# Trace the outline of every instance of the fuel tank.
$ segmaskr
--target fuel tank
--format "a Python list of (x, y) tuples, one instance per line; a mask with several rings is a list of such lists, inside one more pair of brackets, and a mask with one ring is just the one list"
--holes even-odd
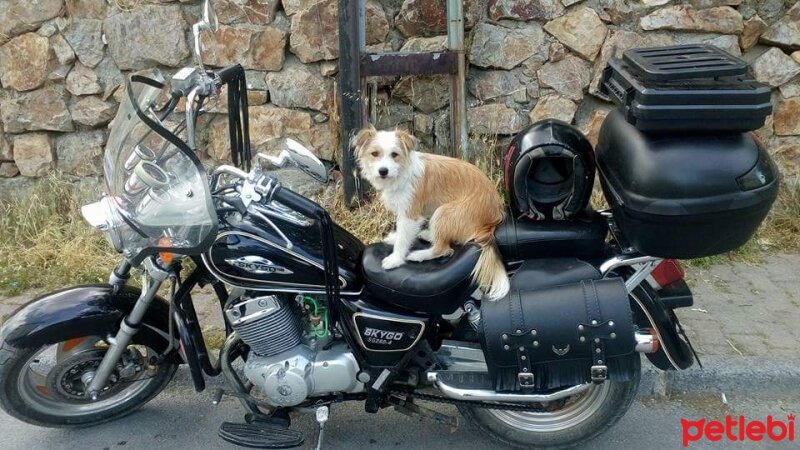
[[(291, 247), (287, 246), (285, 239), (259, 218), (244, 217), (234, 212), (220, 217), (219, 234), (209, 250), (203, 256), (203, 261), (212, 274), (227, 284), (251, 290), (313, 293), (318, 292), (324, 293), (323, 253), (319, 227), (316, 221), (310, 219), (297, 221), (272, 220), (291, 242)], [(355, 237), (336, 224), (334, 230), (337, 245), (340, 289), (343, 294), (359, 292), (362, 286), (360, 260), (364, 245)]]

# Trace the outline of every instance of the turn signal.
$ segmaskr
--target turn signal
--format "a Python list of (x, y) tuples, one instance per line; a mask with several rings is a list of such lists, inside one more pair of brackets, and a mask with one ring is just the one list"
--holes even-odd
[[(167, 264), (171, 264), (174, 259), (174, 254), (169, 252), (159, 252), (158, 256), (162, 263)], [(167, 248), (172, 247), (172, 243), (171, 238), (164, 236), (159, 239), (158, 246)]]

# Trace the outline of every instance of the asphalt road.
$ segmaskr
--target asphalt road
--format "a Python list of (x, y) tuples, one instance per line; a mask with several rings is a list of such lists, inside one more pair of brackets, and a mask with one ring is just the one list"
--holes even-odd
[[(220, 440), (216, 433), (221, 421), (241, 421), (242, 411), (238, 401), (227, 397), (218, 407), (211, 404), (209, 392), (197, 394), (188, 386), (181, 373), (174, 383), (162, 394), (139, 411), (118, 421), (92, 428), (73, 430), (39, 428), (22, 423), (0, 412), (1, 449), (106, 449), (111, 450), (236, 448)], [(800, 389), (781, 396), (761, 399), (733, 392), (727, 395), (727, 405), (715, 394), (674, 396), (668, 399), (639, 398), (629, 412), (615, 427), (593, 442), (590, 448), (603, 449), (682, 448), (680, 418), (695, 420), (703, 418), (720, 420), (729, 415), (765, 420), (767, 415), (786, 420), (787, 414), (800, 412)], [(362, 403), (335, 405), (326, 428), (324, 449), (374, 448), (431, 449), (473, 449), (502, 448), (462, 422), (455, 433), (429, 420), (418, 420), (388, 409), (373, 415), (364, 413)], [(800, 435), (792, 444), (709, 442), (692, 443), (690, 448), (797, 448), (800, 443)], [(303, 448), (315, 448), (315, 423), (312, 416), (295, 416), (293, 426), (305, 432), (307, 438)], [(436, 409), (455, 414), (455, 410), (445, 406)]]

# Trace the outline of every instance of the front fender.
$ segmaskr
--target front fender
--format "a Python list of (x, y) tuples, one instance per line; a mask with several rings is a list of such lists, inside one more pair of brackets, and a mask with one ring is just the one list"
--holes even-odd
[[(132, 309), (140, 294), (140, 289), (129, 286), (116, 288), (108, 284), (98, 284), (66, 288), (38, 297), (20, 308), (10, 316), (0, 328), (0, 340), (16, 347), (26, 348), (54, 344), (72, 338), (93, 335), (106, 336), (117, 332), (122, 318)], [(145, 315), (141, 328), (134, 338), (135, 342), (147, 345), (159, 353), (165, 351), (169, 345), (169, 303), (161, 297), (155, 297)], [(177, 359), (177, 352), (172, 352), (172, 357)]]

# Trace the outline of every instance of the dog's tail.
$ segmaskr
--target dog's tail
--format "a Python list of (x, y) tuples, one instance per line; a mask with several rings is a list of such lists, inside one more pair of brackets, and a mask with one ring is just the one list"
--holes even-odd
[(510, 289), (510, 282), (501, 257), (497, 248), (495, 241), (494, 233), (496, 225), (486, 227), (478, 232), (474, 237), (474, 241), (481, 246), (481, 254), (475, 267), (472, 273), (473, 279), (487, 296), (490, 301), (496, 301), (506, 296)]

